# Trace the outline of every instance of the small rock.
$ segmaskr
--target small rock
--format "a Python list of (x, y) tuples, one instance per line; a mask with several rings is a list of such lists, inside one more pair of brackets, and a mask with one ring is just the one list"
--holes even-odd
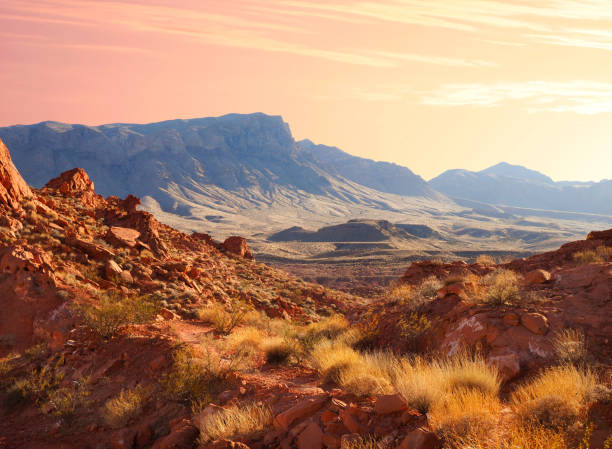
[(549, 327), (548, 320), (544, 315), (537, 313), (526, 313), (521, 316), (521, 324), (531, 332), (538, 335), (545, 335), (548, 331)]
[(111, 259), (106, 262), (105, 267), (105, 275), (108, 280), (112, 280), (119, 276), (120, 276), (123, 271), (123, 270), (115, 261)]
[(276, 416), (274, 423), (275, 428), (280, 429), (288, 429), (293, 422), (299, 419), (312, 415), (317, 411), (325, 404), (326, 400), (325, 398), (314, 398), (303, 401)]
[(506, 314), (505, 314), (503, 318), (503, 321), (506, 325), (511, 326), (518, 326), (520, 322), (520, 318), (516, 313), (510, 312)]
[(393, 394), (391, 395), (380, 395), (376, 397), (376, 402), (374, 408), (375, 412), (382, 415), (389, 414), (406, 410), (408, 408), (406, 403), (403, 398), (400, 394)]
[(120, 277), (121, 281), (127, 284), (132, 284), (134, 281), (132, 275), (128, 270), (125, 270), (120, 273)]
[(503, 382), (508, 381), (516, 377), (520, 372), (520, 361), (518, 355), (514, 352), (498, 355), (490, 355), (487, 359), (487, 364), (494, 366), (498, 369)]
[(436, 436), (433, 432), (428, 431), (424, 429), (416, 429), (408, 434), (396, 449), (436, 449), (441, 446), (441, 442)]
[(298, 449), (322, 449), (323, 444), (322, 441), (323, 433), (319, 426), (314, 422), (312, 422), (300, 433), (297, 439), (297, 445)]

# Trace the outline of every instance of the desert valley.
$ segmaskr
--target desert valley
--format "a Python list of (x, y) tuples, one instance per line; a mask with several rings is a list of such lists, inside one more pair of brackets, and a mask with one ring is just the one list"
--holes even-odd
[(0, 449), (612, 449), (612, 2), (606, 0), (11, 0), (0, 4)]

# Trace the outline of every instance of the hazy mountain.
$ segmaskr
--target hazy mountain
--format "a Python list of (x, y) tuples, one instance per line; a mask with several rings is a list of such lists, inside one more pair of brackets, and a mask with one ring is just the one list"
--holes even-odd
[(458, 200), (469, 200), (492, 204), (538, 209), (605, 214), (612, 214), (612, 180), (606, 180), (598, 183), (590, 182), (554, 182), (551, 178), (536, 171), (519, 166), (502, 163), (478, 172), (457, 169), (446, 171), (437, 177), (429, 181), (429, 185), (438, 191)]
[(131, 193), (143, 198), (144, 206), (164, 220), (181, 228), (226, 232), (279, 230), (300, 223), (323, 225), (361, 216), (393, 215), (438, 213), (440, 209), (458, 207), (409, 170), (393, 164), (380, 163), (351, 156), (337, 149), (295, 142), (288, 126), (281, 117), (258, 114), (244, 115), (233, 114), (220, 117), (170, 121), (148, 124), (115, 124), (88, 126), (49, 122), (0, 128), (0, 136), (11, 149), (15, 163), (29, 184), (39, 187), (60, 173), (74, 167), (82, 167), (87, 171), (101, 194), (123, 197)]
[(410, 169), (389, 162), (378, 162), (368, 159), (353, 156), (337, 148), (323, 145), (316, 145), (309, 140), (303, 140), (298, 143), (301, 148), (320, 162), (326, 170), (363, 185), (383, 192), (409, 196), (419, 196), (435, 198), (440, 195), (433, 189), (419, 176), (414, 174)]

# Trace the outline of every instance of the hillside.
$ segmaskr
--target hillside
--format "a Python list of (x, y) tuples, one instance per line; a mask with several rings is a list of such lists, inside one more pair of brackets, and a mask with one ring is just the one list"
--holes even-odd
[[(38, 189), (28, 187), (14, 166), (6, 147), (0, 142), (0, 287), (3, 303), (0, 313), (0, 446), (9, 448), (246, 449), (277, 447), (304, 449), (335, 449), (374, 441), (387, 447), (435, 449), (487, 442), (486, 447), (537, 447), (578, 448), (580, 440), (600, 449), (612, 431), (609, 372), (612, 362), (610, 317), (612, 300), (612, 230), (589, 233), (587, 240), (569, 243), (555, 251), (500, 264), (482, 258), (476, 263), (414, 262), (384, 295), (366, 299), (308, 283), (255, 261), (244, 239), (234, 236), (219, 244), (205, 234), (184, 234), (158, 222), (151, 214), (137, 210), (138, 198), (100, 197), (84, 169), (76, 168), (63, 173)], [(430, 234), (428, 228), (409, 226), (402, 230), (388, 222), (352, 223), (364, 228), (370, 241), (372, 229), (391, 239), (403, 232)], [(467, 349), (479, 348), (477, 355), (468, 355)]]

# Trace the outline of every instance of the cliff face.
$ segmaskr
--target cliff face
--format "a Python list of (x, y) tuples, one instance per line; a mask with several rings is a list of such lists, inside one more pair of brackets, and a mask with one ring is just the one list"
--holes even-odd
[(5, 207), (14, 208), (18, 206), (22, 198), (31, 196), (32, 192), (13, 164), (8, 150), (4, 143), (0, 139), (0, 207)]

